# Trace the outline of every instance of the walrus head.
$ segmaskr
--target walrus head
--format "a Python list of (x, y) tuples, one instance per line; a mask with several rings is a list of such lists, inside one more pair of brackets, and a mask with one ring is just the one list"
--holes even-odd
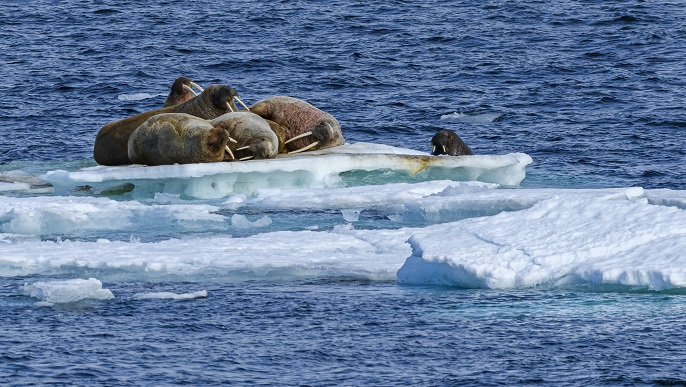
[(177, 78), (172, 85), (170, 92), (165, 102), (164, 107), (173, 106), (177, 105), (191, 99), (197, 95), (193, 89), (193, 86), (201, 92), (203, 91), (202, 87), (201, 87), (189, 78), (184, 76), (180, 76), (182, 77)]
[(205, 90), (210, 90), (213, 92), (211, 94), (212, 98), (211, 102), (217, 109), (226, 110), (227, 106), (232, 113), (238, 110), (235, 105), (234, 100), (238, 98), (238, 94), (236, 89), (230, 87), (225, 85), (211, 85)]
[[(229, 132), (222, 128), (218, 127), (214, 127), (210, 132), (206, 138), (205, 142), (207, 149), (212, 155), (216, 155), (216, 161), (222, 161), (228, 158), (224, 153), (231, 153), (230, 149), (229, 150), (228, 143), (232, 140), (230, 137)], [(231, 159), (234, 156), (231, 154)]]
[[(289, 154), (298, 153), (309, 150), (317, 146), (319, 149), (326, 148), (335, 136), (335, 129), (329, 122), (324, 121), (312, 127), (309, 131), (289, 139), (284, 144), (289, 144), (296, 140), (304, 138), (310, 143), (297, 149), (288, 152)], [(296, 145), (302, 145), (302, 141)]]
[(431, 140), (432, 148), (431, 155), (449, 155), (453, 156), (468, 155), (474, 155), (474, 153), (454, 131), (448, 130), (442, 130), (435, 134)]

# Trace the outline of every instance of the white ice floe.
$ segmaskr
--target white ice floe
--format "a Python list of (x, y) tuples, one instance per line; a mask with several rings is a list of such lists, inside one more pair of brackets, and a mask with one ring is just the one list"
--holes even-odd
[(75, 302), (87, 299), (106, 300), (114, 298), (113, 294), (110, 290), (102, 288), (102, 282), (94, 278), (84, 279), (58, 280), (53, 281), (37, 282), (29, 284), (25, 284), (21, 290), (24, 295), (39, 299), (44, 305)]
[(387, 245), (336, 232), (292, 231), (280, 231), (239, 238), (223, 237), (172, 239), (154, 243), (112, 241), (100, 240), (96, 242), (62, 241), (57, 242), (20, 240), (0, 246), (0, 275), (57, 274), (65, 271), (76, 272), (80, 269), (97, 269), (102, 278), (114, 278), (126, 280), (173, 279), (185, 281), (208, 278), (237, 280), (256, 279), (307, 278), (325, 276), (359, 276), (372, 279), (391, 280), (395, 278), (395, 273), (412, 250), (403, 242), (408, 236), (401, 233), (399, 238)]
[[(148, 167), (138, 165), (111, 167), (101, 166), (85, 168), (75, 171), (55, 170), (42, 175), (41, 179), (54, 185), (63, 193), (85, 185), (98, 192), (109, 190), (126, 190), (124, 184), (132, 184), (131, 188), (138, 197), (150, 197), (157, 193), (179, 194), (186, 198), (206, 199), (227, 197), (232, 194), (243, 194), (250, 195), (260, 189), (269, 188), (328, 188), (359, 184), (365, 184), (365, 180), (375, 179), (381, 183), (409, 181), (424, 181), (442, 179), (461, 181), (477, 181), (495, 183), (504, 186), (517, 186), (525, 178), (525, 167), (532, 162), (531, 156), (521, 153), (502, 155), (448, 156), (431, 156), (423, 152), (377, 144), (355, 143), (318, 151), (289, 155), (275, 159), (234, 162), (174, 165)], [(356, 178), (363, 183), (355, 183)]]
[(651, 204), (639, 187), (623, 191), (559, 191), (521, 211), (501, 213), (497, 215), (431, 226), (415, 231), (409, 239), (413, 254), (398, 272), (398, 282), (408, 284), (434, 284), (467, 287), (506, 288), (577, 283), (617, 284), (661, 289), (686, 286), (686, 211), (677, 207)]
[(76, 233), (92, 230), (118, 230), (130, 228), (134, 226), (143, 227), (147, 224), (172, 226), (182, 228), (187, 227), (191, 228), (206, 227), (210, 224), (224, 224), (224, 217), (214, 213), (219, 207), (200, 204), (161, 204), (146, 205), (136, 201), (126, 201), (122, 202), (100, 197), (50, 196), (26, 197), (19, 198), (0, 196), (0, 231), (7, 233), (31, 235), (40, 235)]
[[(53, 211), (50, 207), (64, 207), (58, 218), (63, 225), (85, 217), (82, 228), (97, 224), (115, 224), (122, 218), (148, 217), (149, 223), (133, 223), (136, 231), (144, 227), (164, 228), (166, 220), (178, 216), (206, 218), (257, 229), (261, 234), (234, 238), (219, 232), (195, 237), (167, 238), (158, 242), (123, 241), (102, 239), (95, 241), (46, 241), (0, 233), (0, 276), (49, 275), (97, 271), (99, 277), (109, 281), (160, 280), (172, 281), (286, 279), (338, 276), (396, 281), (401, 284), (439, 285), (487, 288), (514, 288), (538, 286), (563, 286), (582, 283), (636, 286), (653, 289), (686, 288), (686, 191), (632, 188), (571, 190), (561, 189), (503, 189), (487, 183), (436, 181), (412, 184), (400, 183), (326, 190), (260, 191), (253, 197), (233, 196), (213, 206), (181, 201), (175, 196), (159, 196), (148, 204), (132, 201), (119, 202), (104, 198), (37, 197), (33, 198), (0, 198), (0, 218), (12, 231), (57, 227), (48, 225), (32, 226), (29, 212)], [(310, 224), (295, 231), (272, 231), (272, 217), (230, 214), (232, 206), (296, 210), (311, 208), (337, 209), (341, 219), (338, 225)], [(356, 228), (354, 224), (364, 211), (381, 208), (400, 219), (400, 227), (408, 220), (423, 220), (430, 225), (389, 229)], [(317, 219), (316, 211), (309, 219)]]
[(157, 292), (139, 293), (134, 295), (133, 298), (138, 299), (144, 299), (183, 300), (187, 300), (199, 298), (206, 298), (208, 294), (206, 290), (205, 290), (195, 292), (179, 294), (171, 292)]

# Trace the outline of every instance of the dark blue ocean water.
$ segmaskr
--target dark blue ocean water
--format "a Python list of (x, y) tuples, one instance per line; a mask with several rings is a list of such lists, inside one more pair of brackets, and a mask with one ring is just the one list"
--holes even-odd
[[(378, 2), (334, 1), (155, 2), (69, 1), (4, 1), (0, 7), (0, 165), (40, 170), (75, 162), (82, 166), (92, 165), (92, 145), (97, 130), (107, 122), (161, 106), (174, 78), (184, 74), (204, 86), (219, 82), (236, 88), (247, 103), (280, 93), (304, 99), (338, 117), (348, 142), (368, 141), (429, 151), (429, 138), (439, 129), (455, 129), (477, 154), (524, 152), (534, 157), (522, 186), (563, 188), (628, 187), (686, 189), (686, 76), (686, 8), (681, 2), (631, 1), (486, 1)], [(111, 302), (94, 301), (40, 308), (16, 291), (32, 278), (5, 278), (0, 281), (0, 377), (2, 384), (202, 384), (409, 385), (573, 384), (665, 385), (686, 383), (684, 328), (686, 300), (684, 294), (604, 289), (488, 291), (402, 287), (395, 284), (359, 281), (207, 283), (106, 283), (118, 296)], [(141, 291), (208, 289), (208, 298), (183, 301), (154, 300), (133, 303), (130, 296)], [(484, 114), (497, 116), (494, 122), (459, 118)], [(139, 92), (156, 98), (132, 99)]]

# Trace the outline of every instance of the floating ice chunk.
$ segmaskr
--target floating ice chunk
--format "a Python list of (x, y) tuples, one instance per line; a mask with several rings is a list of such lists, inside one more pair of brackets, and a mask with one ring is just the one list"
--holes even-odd
[(140, 93), (134, 93), (130, 94), (122, 94), (117, 97), (118, 100), (123, 101), (137, 101), (164, 96), (164, 94), (160, 94)]
[(59, 274), (95, 269), (106, 278), (111, 275), (117, 280), (137, 281), (163, 278), (174, 281), (185, 281), (203, 278), (234, 280), (249, 280), (271, 278), (305, 278), (327, 276), (352, 276), (373, 279), (394, 280), (396, 272), (411, 251), (405, 241), (408, 236), (406, 231), (376, 232), (369, 230), (344, 230), (343, 232), (311, 231), (291, 231), (269, 232), (241, 238), (226, 236), (203, 238), (172, 239), (151, 243), (132, 243), (120, 241), (103, 242), (18, 240), (1, 246), (0, 259), (0, 275)]
[(268, 216), (264, 216), (261, 218), (254, 221), (250, 221), (245, 215), (238, 214), (234, 214), (231, 218), (231, 222), (232, 226), (243, 229), (254, 228), (266, 227), (271, 225), (272, 221)]
[(431, 226), (413, 233), (409, 240), (413, 253), (398, 272), (398, 282), (408, 284), (437, 284), (463, 287), (508, 288), (554, 284), (561, 281), (571, 281), (640, 286), (656, 289), (686, 286), (686, 211), (678, 208), (652, 205), (637, 196), (643, 193), (637, 189), (628, 190), (570, 191), (560, 190), (520, 211), (500, 213), (496, 215)]
[(200, 291), (190, 293), (178, 294), (171, 292), (158, 292), (140, 293), (133, 296), (133, 298), (138, 299), (160, 299), (183, 300), (187, 300), (199, 298), (206, 298), (208, 293), (205, 289)]
[(359, 217), (362, 210), (360, 209), (344, 209), (342, 210), (341, 210), (343, 217), (346, 222), (355, 222), (359, 220)]
[(190, 222), (200, 222), (205, 225), (213, 223), (224, 224), (226, 218), (213, 212), (219, 209), (213, 206), (197, 204), (146, 205), (136, 201), (121, 202), (106, 198), (58, 196), (24, 197), (19, 198), (0, 196), (0, 232), (28, 235), (43, 235), (72, 233), (93, 230), (118, 230), (133, 226), (139, 227), (149, 224), (175, 226), (196, 227)]
[(106, 300), (114, 298), (113, 293), (107, 289), (103, 289), (101, 281), (93, 278), (86, 279), (80, 279), (40, 282), (24, 285), (21, 292), (25, 295), (40, 299), (43, 302), (52, 304), (76, 302), (81, 300), (88, 299)]
[(16, 191), (20, 191), (29, 190), (30, 188), (30, 184), (26, 183), (16, 182), (4, 182), (0, 181), (0, 192)]

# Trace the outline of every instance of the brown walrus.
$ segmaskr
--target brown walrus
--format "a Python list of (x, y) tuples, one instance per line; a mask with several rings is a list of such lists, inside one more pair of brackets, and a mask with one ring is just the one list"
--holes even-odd
[(331, 115), (302, 100), (286, 96), (274, 96), (258, 102), (250, 106), (249, 110), (267, 120), (272, 121), (282, 128), (285, 147), (285, 151), (289, 153), (295, 153), (307, 150), (314, 150), (343, 145), (345, 141), (338, 121)]
[(431, 140), (432, 148), (431, 155), (442, 155), (442, 154), (454, 156), (467, 155), (474, 155), (474, 153), (454, 131), (448, 130), (442, 130), (435, 134)]
[(232, 153), (227, 152), (229, 162), (234, 159), (238, 160), (274, 158), (279, 152), (279, 139), (266, 120), (254, 113), (240, 111), (242, 112), (235, 112), (227, 113), (210, 121), (211, 126), (224, 128), (235, 142), (229, 143)]
[(184, 76), (183, 76), (176, 79), (172, 85), (170, 91), (164, 104), (164, 107), (174, 106), (184, 102), (198, 95), (193, 91), (193, 86), (201, 92), (203, 92), (203, 89), (189, 78)]
[(217, 162), (224, 161), (225, 153), (230, 137), (228, 132), (220, 127), (215, 127), (206, 120), (184, 113), (162, 113), (149, 118), (132, 133), (128, 142), (128, 157), (133, 163), (153, 166), (160, 165)]
[(150, 117), (163, 113), (185, 113), (205, 119), (212, 119), (230, 111), (236, 111), (236, 107), (233, 101), (237, 96), (236, 90), (224, 85), (210, 85), (200, 95), (180, 104), (146, 112), (104, 125), (97, 134), (94, 145), (94, 158), (97, 163), (103, 165), (126, 165), (132, 163), (128, 156), (128, 141), (131, 133)]

